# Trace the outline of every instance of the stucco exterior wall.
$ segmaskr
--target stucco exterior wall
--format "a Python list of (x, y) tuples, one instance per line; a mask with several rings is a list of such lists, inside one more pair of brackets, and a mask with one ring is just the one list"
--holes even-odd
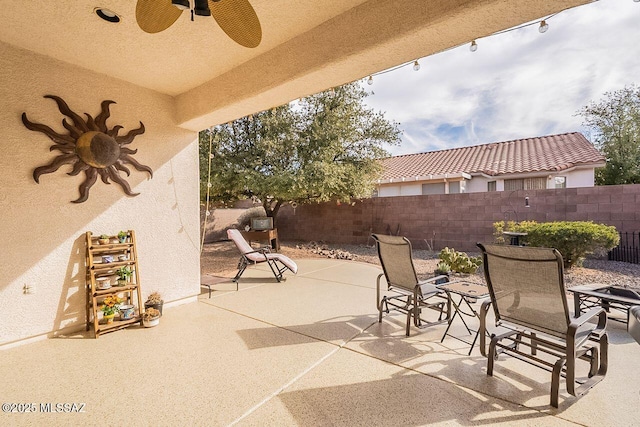
[[(579, 170), (575, 170), (570, 172), (565, 175), (558, 173), (557, 176), (566, 176), (566, 187), (569, 188), (592, 187), (595, 181), (594, 173), (594, 169), (581, 169)], [(553, 185), (554, 179), (551, 180), (551, 185)]]
[[(551, 178), (547, 180), (547, 189), (555, 189), (555, 176), (562, 176), (566, 178), (566, 188), (573, 188), (594, 187), (594, 168), (588, 168), (586, 169), (577, 169), (565, 172), (559, 172), (554, 174), (544, 175)], [(405, 196), (422, 194), (422, 182), (416, 183), (412, 182), (408, 183), (397, 182), (399, 183), (381, 184), (378, 187), (378, 193), (379, 197)], [(465, 181), (466, 184), (465, 193), (470, 193), (487, 192), (488, 181), (496, 181), (496, 191), (504, 191), (504, 177), (488, 178), (482, 176), (475, 176), (471, 179)], [(517, 178), (524, 176), (520, 175)]]
[[(199, 293), (198, 150), (196, 133), (175, 127), (172, 98), (130, 84), (0, 43), (0, 68), (3, 72), (0, 88), (0, 127), (3, 131), (0, 145), (4, 154), (0, 159), (0, 233), (2, 237), (0, 248), (0, 346), (57, 331), (69, 331), (83, 328), (85, 320), (85, 232), (116, 234), (119, 230), (134, 229), (137, 237), (140, 275), (143, 299), (152, 291), (160, 290), (166, 302), (186, 301)], [(47, 94), (59, 95), (76, 113), (96, 115), (100, 112), (100, 102), (106, 99), (115, 100), (107, 126), (123, 125), (122, 135), (143, 122), (147, 132), (136, 137), (130, 147), (139, 151), (134, 158), (155, 171), (152, 179), (132, 168), (131, 176), (126, 179), (138, 197), (127, 197), (117, 184), (106, 185), (99, 180), (91, 189), (88, 201), (78, 204), (69, 202), (79, 197), (78, 186), (84, 179), (84, 173), (74, 177), (66, 175), (72, 169), (66, 164), (56, 172), (40, 176), (40, 184), (35, 183), (32, 176), (33, 168), (50, 163), (59, 152), (49, 152), (52, 142), (44, 134), (27, 130), (19, 118), (24, 111), (31, 121), (45, 124), (61, 133), (67, 133), (61, 126), (62, 115), (52, 100), (42, 98)], [(24, 285), (31, 286), (33, 293), (24, 294)]]

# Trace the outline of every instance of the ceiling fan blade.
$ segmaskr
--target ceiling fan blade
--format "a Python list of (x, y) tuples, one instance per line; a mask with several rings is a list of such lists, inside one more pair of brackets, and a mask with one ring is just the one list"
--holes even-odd
[(179, 17), (183, 11), (172, 5), (171, 0), (138, 0), (136, 7), (136, 20), (140, 28), (147, 33), (158, 33), (170, 27)]
[(208, 0), (209, 7), (214, 18), (223, 31), (233, 40), (237, 43), (245, 47), (254, 48), (260, 44), (262, 36), (262, 32), (260, 23), (255, 11), (248, 0), (218, 0), (220, 1)]

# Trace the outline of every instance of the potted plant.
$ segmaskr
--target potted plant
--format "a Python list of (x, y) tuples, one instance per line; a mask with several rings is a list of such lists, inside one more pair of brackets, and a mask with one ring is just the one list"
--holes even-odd
[(110, 239), (108, 235), (104, 234), (103, 234), (99, 236), (98, 240), (99, 244), (103, 245), (107, 245), (110, 243)]
[(125, 243), (128, 236), (127, 232), (121, 230), (118, 234), (117, 236), (119, 241), (119, 243)]
[(160, 316), (161, 315), (160, 311), (154, 308), (146, 308), (142, 316), (143, 324), (144, 327), (151, 327), (155, 326), (159, 324)]
[(129, 279), (132, 275), (133, 271), (131, 269), (128, 265), (120, 267), (116, 271), (116, 272), (118, 276), (117, 282), (118, 286), (125, 286), (129, 280)]
[(115, 315), (119, 310), (120, 305), (122, 301), (117, 295), (109, 295), (103, 300), (103, 304), (101, 310), (103, 314), (103, 318), (107, 324), (112, 324), (114, 319)]
[(162, 315), (163, 300), (162, 299), (160, 293), (156, 291), (152, 293), (148, 296), (147, 300), (144, 305), (145, 306), (145, 310), (149, 308), (153, 308), (159, 311), (160, 315)]

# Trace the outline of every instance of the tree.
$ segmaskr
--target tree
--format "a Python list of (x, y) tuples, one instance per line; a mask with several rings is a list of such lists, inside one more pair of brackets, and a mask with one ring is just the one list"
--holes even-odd
[(608, 185), (640, 183), (640, 88), (633, 85), (623, 89), (611, 92), (606, 92), (603, 99), (598, 102), (592, 102), (580, 110), (578, 114), (584, 117), (584, 125), (592, 129), (595, 144), (602, 152), (606, 158), (608, 164), (603, 168), (596, 170), (596, 185)]
[(390, 154), (383, 148), (385, 144), (396, 145), (400, 142), (398, 124), (387, 121), (382, 113), (377, 113), (365, 106), (363, 100), (368, 94), (357, 82), (307, 97), (291, 103), (203, 131), (200, 136), (201, 181), (205, 185), (202, 189), (206, 194), (208, 155), (210, 142), (212, 147), (211, 199), (227, 201), (250, 197), (260, 200), (267, 214), (275, 219), (280, 208), (286, 202), (304, 203), (367, 197), (372, 194), (374, 183), (381, 172), (381, 166), (377, 160)]

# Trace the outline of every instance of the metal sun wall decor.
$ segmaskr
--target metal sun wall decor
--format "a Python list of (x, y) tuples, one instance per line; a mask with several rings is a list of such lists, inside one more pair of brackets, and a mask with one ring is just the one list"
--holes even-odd
[(110, 184), (109, 180), (119, 184), (127, 195), (136, 196), (140, 193), (133, 193), (128, 183), (120, 175), (119, 171), (125, 172), (128, 177), (131, 171), (124, 164), (130, 164), (139, 171), (146, 171), (152, 179), (153, 173), (151, 168), (141, 164), (132, 157), (138, 151), (124, 147), (132, 142), (135, 137), (145, 132), (144, 124), (140, 121), (140, 127), (129, 131), (126, 135), (118, 136), (118, 132), (124, 127), (117, 125), (109, 130), (106, 125), (106, 120), (110, 117), (109, 105), (116, 101), (104, 100), (101, 104), (101, 112), (94, 118), (85, 112), (86, 120), (69, 108), (66, 102), (57, 96), (45, 94), (44, 98), (53, 99), (57, 104), (60, 112), (72, 120), (73, 124), (69, 123), (65, 117), (62, 121), (62, 126), (68, 131), (68, 135), (60, 134), (46, 125), (29, 121), (25, 113), (22, 114), (22, 122), (29, 130), (41, 132), (50, 138), (55, 143), (50, 147), (50, 151), (57, 150), (61, 152), (50, 164), (38, 167), (33, 171), (33, 177), (37, 184), (41, 175), (55, 172), (62, 166), (69, 163), (74, 167), (68, 175), (75, 176), (81, 172), (85, 173), (86, 178), (79, 186), (80, 197), (72, 202), (81, 203), (87, 200), (89, 195), (89, 190), (95, 183), (99, 175), (104, 184)]

